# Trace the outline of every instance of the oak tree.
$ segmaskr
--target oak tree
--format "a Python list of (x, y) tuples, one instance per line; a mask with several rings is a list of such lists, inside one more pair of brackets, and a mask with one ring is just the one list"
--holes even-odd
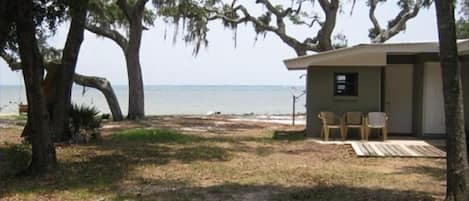
[(458, 63), (458, 53), (456, 41), (456, 33), (454, 13), (454, 2), (446, 0), (435, 0), (438, 27), (439, 39), (440, 60), (442, 72), (446, 130), (447, 164), (447, 186), (446, 201), (465, 201), (469, 200), (469, 170), (467, 154), (466, 135), (465, 133), (463, 97), (461, 74), (461, 67)]

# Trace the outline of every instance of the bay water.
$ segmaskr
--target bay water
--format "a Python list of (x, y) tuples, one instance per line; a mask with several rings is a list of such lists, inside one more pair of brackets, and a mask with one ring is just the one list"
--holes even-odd
[[(305, 87), (295, 86), (242, 86), (230, 85), (210, 86), (189, 85), (185, 86), (169, 85), (146, 85), (144, 89), (145, 91), (145, 109), (146, 115), (165, 115), (188, 114), (203, 115), (212, 112), (219, 112), (222, 114), (246, 114), (250, 113), (259, 114), (292, 114), (292, 87), (294, 87), (293, 93), (301, 94)], [(0, 114), (17, 114), (19, 102), (26, 103), (25, 92), (24, 86), (1, 85), (0, 88)], [(85, 88), (76, 85), (73, 87), (72, 102), (79, 104), (91, 105), (96, 107), (103, 113), (108, 113), (110, 112), (104, 97), (99, 91), (91, 88)], [(128, 91), (127, 86), (113, 86), (124, 116), (127, 112), (128, 100)], [(305, 97), (303, 96), (297, 100), (296, 112), (305, 112)]]

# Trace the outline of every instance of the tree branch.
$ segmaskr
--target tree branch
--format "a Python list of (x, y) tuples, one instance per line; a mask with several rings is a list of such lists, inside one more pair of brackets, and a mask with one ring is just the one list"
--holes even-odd
[(381, 26), (380, 26), (378, 21), (375, 15), (376, 5), (377, 7), (377, 0), (370, 0), (369, 7), (370, 5), (369, 17), (373, 25), (374, 29), (381, 31)]
[(86, 30), (87, 30), (93, 33), (110, 39), (117, 43), (124, 51), (127, 48), (128, 40), (121, 34), (117, 31), (109, 29), (109, 28), (100, 27), (86, 23), (85, 26)]
[(328, 13), (330, 9), (329, 10), (330, 4), (328, 1), (329, 0), (318, 0), (319, 3), (321, 7), (325, 13)]
[[(119, 105), (118, 100), (114, 92), (110, 82), (105, 78), (91, 76), (87, 76), (81, 75), (77, 73), (74, 73), (73, 78), (74, 82), (80, 85), (89, 87), (97, 89), (102, 92), (105, 97), (113, 117), (113, 121), (119, 121), (123, 120), (123, 116)], [(6, 61), (12, 71), (22, 70), (21, 63), (17, 59), (3, 51), (0, 52), (0, 57)], [(51, 65), (56, 63), (44, 63), (46, 69)]]
[(0, 51), (0, 57), (7, 63), (9, 67), (12, 71), (21, 70), (21, 62), (19, 61), (11, 55), (7, 53), (4, 51)]
[(114, 122), (115, 121), (119, 121), (123, 120), (123, 116), (121, 111), (120, 108), (118, 100), (115, 94), (110, 82), (105, 78), (92, 76), (86, 76), (76, 73), (75, 73), (73, 77), (74, 82), (80, 85), (89, 87), (97, 89), (102, 92), (105, 97), (113, 117)]
[[(250, 21), (254, 26), (257, 32), (263, 32), (267, 31), (276, 34), (284, 43), (293, 48), (298, 55), (305, 55), (307, 51), (319, 51), (331, 49), (333, 48), (331, 42), (331, 34), (335, 24), (335, 15), (337, 14), (338, 6), (338, 0), (332, 0), (332, 4), (325, 0), (322, 5), (329, 6), (323, 10), (327, 10), (328, 13), (326, 17), (326, 21), (322, 23), (316, 18), (309, 24), (298, 19), (297, 24), (304, 24), (310, 27), (316, 22), (321, 26), (321, 29), (314, 38), (308, 38), (301, 42), (287, 33), (286, 29), (286, 25), (284, 21), (285, 17), (291, 17), (300, 13), (301, 5), (296, 9), (289, 8), (284, 10), (277, 7), (273, 6), (269, 0), (257, 0), (256, 3), (264, 5), (269, 12), (265, 15), (272, 14), (276, 17), (276, 26), (269, 25), (269, 20), (264, 20), (260, 18), (253, 17), (244, 6), (240, 5), (235, 7), (233, 3), (229, 8), (229, 10), (218, 10), (207, 10), (207, 12), (212, 14), (207, 20), (213, 20), (220, 19), (225, 23), (233, 26)], [(328, 39), (319, 40), (316, 38), (326, 38), (329, 37)], [(328, 44), (320, 44), (324, 42)]]
[(370, 31), (369, 35), (372, 43), (382, 43), (388, 40), (402, 31), (406, 29), (406, 23), (411, 19), (417, 16), (421, 8), (425, 6), (426, 0), (417, 0), (414, 4), (412, 8), (408, 5), (403, 6), (400, 12), (391, 20), (390, 20), (386, 29), (381, 28), (378, 21), (375, 16), (375, 11), (377, 4), (380, 2), (376, 0), (369, 0), (369, 4), (370, 8), (369, 13), (369, 17), (373, 25), (373, 27)]
[(121, 9), (128, 20), (132, 19), (132, 10), (130, 6), (127, 1), (128, 0), (117, 0), (117, 4), (119, 7)]
[[(143, 11), (145, 8), (145, 6), (148, 1), (149, 0), (138, 0), (133, 7), (133, 10), (140, 11)], [(143, 12), (139, 12), (141, 13)]]

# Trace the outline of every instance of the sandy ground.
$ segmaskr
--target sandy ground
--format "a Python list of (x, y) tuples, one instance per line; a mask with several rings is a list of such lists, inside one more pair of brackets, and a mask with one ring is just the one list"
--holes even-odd
[[(304, 126), (291, 126), (277, 123), (256, 121), (244, 121), (237, 117), (215, 116), (156, 116), (137, 122), (106, 122), (101, 129), (102, 139), (97, 142), (87, 144), (59, 146), (57, 152), (60, 168), (45, 180), (27, 179), (20, 179), (9, 177), (0, 180), (0, 200), (214, 200), (242, 201), (293, 200), (322, 200), (405, 201), (410, 200), (414, 201), (441, 200), (445, 193), (445, 159), (399, 158), (357, 158), (349, 145), (319, 144), (310, 139), (304, 138), (301, 132)], [(6, 147), (5, 142), (18, 144), (21, 127), (12, 126), (8, 128), (0, 128), (0, 174), (3, 166), (1, 158), (6, 156), (2, 149)], [(151, 133), (154, 129), (169, 129), (182, 134), (177, 138), (161, 139), (153, 135), (125, 134), (125, 132), (137, 128)], [(120, 133), (128, 136), (120, 140), (115, 135)], [(288, 136), (276, 137), (278, 132), (290, 134)]]

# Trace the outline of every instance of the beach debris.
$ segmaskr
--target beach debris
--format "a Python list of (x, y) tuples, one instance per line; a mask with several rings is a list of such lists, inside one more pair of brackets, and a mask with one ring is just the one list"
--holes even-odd
[(208, 111), (207, 114), (208, 115), (210, 116), (215, 115), (221, 115), (221, 112), (219, 111)]
[(209, 128), (203, 127), (182, 127), (184, 128), (180, 128), (180, 130), (185, 131), (200, 132), (206, 132), (210, 129)]

